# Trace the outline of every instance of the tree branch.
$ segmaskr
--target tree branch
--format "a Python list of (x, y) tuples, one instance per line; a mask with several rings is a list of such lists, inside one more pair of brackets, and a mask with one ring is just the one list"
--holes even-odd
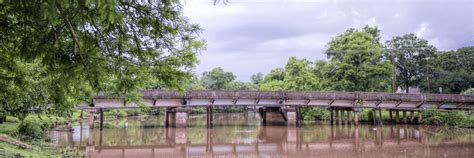
[(60, 4), (58, 3), (57, 2), (57, 7), (59, 11), (59, 12), (67, 26), (68, 29), (71, 35), (71, 37), (73, 40), (73, 50), (75, 54), (76, 52), (76, 47), (79, 51), (80, 47), (76, 34), (72, 25), (69, 19), (69, 16), (65, 14), (64, 13), (64, 12)]

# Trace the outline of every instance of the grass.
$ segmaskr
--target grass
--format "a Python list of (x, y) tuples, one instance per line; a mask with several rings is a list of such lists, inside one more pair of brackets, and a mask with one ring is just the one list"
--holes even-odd
[[(0, 141), (0, 157), (15, 157), (18, 155), (25, 157), (60, 157), (64, 157), (64, 155), (75, 156), (80, 156), (84, 154), (76, 149), (70, 148), (59, 148), (53, 147), (51, 143), (49, 143), (44, 140), (40, 141), (36, 141), (26, 140), (25, 144), (26, 143), (33, 147), (30, 149), (22, 149), (15, 145)], [(21, 133), (17, 132), (19, 126), (21, 122), (20, 120), (12, 116), (8, 116), (6, 122), (0, 124), (0, 134), (4, 134), (9, 136), (13, 138), (17, 138), (21, 137)], [(31, 114), (23, 121), (32, 121), (39, 122), (52, 126), (65, 123), (67, 119), (63, 117), (39, 114)]]

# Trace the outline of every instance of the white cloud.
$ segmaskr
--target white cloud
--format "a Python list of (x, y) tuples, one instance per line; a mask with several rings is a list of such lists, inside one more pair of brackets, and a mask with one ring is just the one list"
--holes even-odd
[(420, 24), (419, 27), (415, 32), (415, 34), (417, 37), (421, 37), (421, 38), (427, 35), (426, 34), (428, 28), (428, 24), (424, 22)]

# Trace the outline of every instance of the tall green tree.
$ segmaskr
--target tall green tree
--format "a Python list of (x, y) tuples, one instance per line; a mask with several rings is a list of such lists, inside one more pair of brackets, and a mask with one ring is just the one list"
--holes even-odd
[(276, 68), (272, 70), (266, 75), (265, 74), (264, 81), (265, 82), (270, 82), (268, 81), (278, 80), (283, 81), (285, 76), (285, 72), (284, 68)]
[(290, 57), (285, 67), (285, 76), (284, 81), (287, 90), (316, 90), (320, 88), (319, 82), (316, 77), (312, 70), (312, 63), (304, 59), (299, 60), (294, 57)]
[[(69, 111), (81, 101), (89, 101), (90, 96), (100, 92), (126, 96), (132, 100), (138, 98), (138, 90), (143, 88), (156, 86), (166, 88), (181, 89), (180, 81), (190, 76), (190, 71), (197, 62), (196, 53), (203, 47), (203, 43), (197, 36), (201, 29), (198, 25), (191, 24), (182, 14), (181, 4), (177, 1), (154, 1), (150, 3), (139, 1), (117, 1), (83, 0), (73, 1), (59, 0), (49, 1), (35, 0), (23, 1), (5, 0), (0, 2), (0, 70), (0, 97), (1, 110), (16, 115), (36, 106), (49, 106), (61, 113)], [(30, 96), (38, 96), (43, 104), (31, 102)]]
[(218, 90), (222, 90), (227, 89), (234, 80), (235, 80), (236, 76), (231, 72), (225, 72), (222, 68), (218, 67), (211, 70), (212, 71), (204, 72), (202, 74), (201, 81), (204, 86), (207, 88), (205, 89)]
[(328, 47), (325, 52), (329, 58), (330, 64), (330, 71), (329, 78), (332, 83), (329, 89), (351, 91), (387, 91), (389, 81), (391, 66), (390, 68), (390, 63), (383, 58), (383, 51), (381, 46), (377, 41), (378, 37), (374, 37), (374, 35), (378, 35), (378, 29), (366, 27), (361, 31), (351, 28), (341, 34), (333, 39), (328, 43)]
[(413, 34), (408, 34), (406, 35), (394, 37), (390, 40), (386, 42), (387, 47), (394, 52), (394, 60), (396, 67), (397, 80), (397, 84), (404, 89), (405, 89), (406, 93), (409, 93), (409, 87), (419, 87), (421, 82), (425, 79), (431, 76), (425, 76), (431, 73), (427, 66), (429, 60), (433, 58), (436, 49), (433, 45), (429, 44), (427, 40), (417, 37)]
[(263, 80), (264, 75), (263, 74), (259, 72), (260, 73), (253, 74), (250, 79), (251, 79), (251, 81), (252, 83), (257, 85), (261, 83)]

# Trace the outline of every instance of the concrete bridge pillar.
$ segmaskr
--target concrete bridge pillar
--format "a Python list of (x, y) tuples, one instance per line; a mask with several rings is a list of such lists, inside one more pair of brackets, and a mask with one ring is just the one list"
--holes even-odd
[(422, 124), (422, 111), (418, 111), (418, 124)]
[(358, 125), (359, 119), (358, 120), (358, 115), (359, 109), (355, 108), (354, 111), (354, 125)]
[(300, 113), (299, 112), (300, 110), (296, 106), (295, 110), (289, 109), (284, 109), (281, 107), (260, 107), (259, 110), (260, 116), (262, 120), (262, 125), (266, 126), (267, 125), (271, 125), (269, 126), (276, 125), (295, 125), (299, 127), (301, 123), (302, 118)]
[(266, 110), (265, 111), (266, 115), (265, 114), (266, 125), (287, 125), (285, 116), (283, 116), (283, 115), (280, 111), (281, 108), (279, 107), (268, 107), (264, 109)]
[(179, 128), (183, 128), (187, 126), (187, 122), (188, 118), (189, 109), (183, 108), (168, 108), (165, 113), (165, 127), (172, 127)]
[(92, 129), (94, 128), (94, 115), (95, 111), (91, 111), (93, 110), (89, 111), (89, 128)]

